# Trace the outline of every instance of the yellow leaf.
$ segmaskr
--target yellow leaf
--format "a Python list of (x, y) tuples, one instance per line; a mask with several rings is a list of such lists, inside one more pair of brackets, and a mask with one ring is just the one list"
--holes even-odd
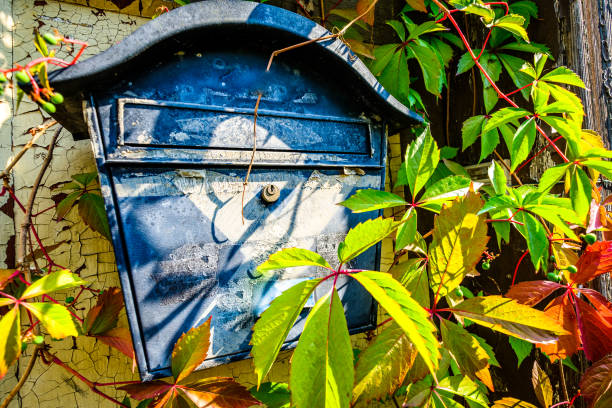
[(442, 209), (434, 221), (433, 240), (429, 250), (431, 280), (430, 284), (434, 293), (440, 297), (445, 296), (462, 282), (465, 276), (472, 272), (479, 261), (488, 241), (486, 219), (485, 214), (477, 215), (483, 204), (479, 194), (470, 191), (466, 196), (457, 199)]
[(540, 367), (536, 361), (534, 364), (532, 371), (532, 382), (536, 396), (541, 405), (545, 408), (547, 408), (552, 405), (553, 395), (552, 385), (548, 376)]
[(490, 408), (537, 408), (537, 407), (527, 402), (522, 401), (515, 398), (507, 397), (500, 400), (494, 402), (494, 405)]

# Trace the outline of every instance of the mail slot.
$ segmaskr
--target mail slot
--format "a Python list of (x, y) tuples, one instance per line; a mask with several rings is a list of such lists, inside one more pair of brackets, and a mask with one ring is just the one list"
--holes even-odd
[[(295, 268), (262, 275), (255, 268), (280, 248), (299, 247), (317, 251), (331, 261), (335, 260), (338, 246), (350, 228), (378, 214), (354, 214), (338, 204), (359, 189), (384, 187), (387, 131), (390, 125), (408, 125), (421, 119), (390, 96), (341, 40), (322, 41), (278, 56), (268, 72), (266, 68), (271, 51), (328, 34), (322, 27), (285, 10), (257, 3), (234, 1), (207, 1), (181, 7), (150, 22), (107, 51), (74, 66), (50, 73), (51, 84), (67, 98), (55, 117), (78, 137), (90, 136), (100, 176), (129, 321), (141, 377), (146, 380), (169, 375), (170, 352), (180, 334), (212, 317), (212, 335), (209, 356), (200, 369), (248, 357), (252, 325), (275, 297), (298, 282), (327, 274), (316, 267)], [(375, 328), (376, 303), (355, 281), (340, 278), (339, 292), (345, 306), (349, 330), (353, 333)], [(377, 269), (380, 261), (379, 245), (353, 260), (350, 268)], [(285, 348), (294, 347), (304, 325), (305, 310), (286, 339)], [(307, 310), (328, 288), (320, 287), (306, 305)], [(246, 187), (244, 182), (254, 149), (253, 167)]]

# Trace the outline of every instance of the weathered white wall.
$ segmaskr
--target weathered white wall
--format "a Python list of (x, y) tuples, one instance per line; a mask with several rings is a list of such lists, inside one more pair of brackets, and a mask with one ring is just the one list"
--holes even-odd
[[(136, 16), (139, 12), (133, 4), (127, 10), (131, 15), (49, 0), (35, 4), (33, 0), (0, 0), (0, 21), (1, 26), (0, 65), (7, 68), (15, 63), (24, 63), (36, 55), (32, 33), (35, 26), (44, 32), (57, 28), (62, 34), (89, 42), (84, 58), (97, 54), (125, 37), (148, 19)], [(73, 211), (61, 222), (55, 222), (52, 209), (36, 217), (34, 221), (43, 243), (47, 246), (64, 242), (50, 254), (56, 262), (75, 271), (93, 283), (96, 289), (119, 285), (112, 247), (109, 242), (87, 228)], [(9, 407), (111, 407), (111, 403), (89, 391), (87, 387), (58, 366), (47, 367), (39, 362), (23, 388)], [(124, 381), (138, 378), (131, 371), (131, 364), (126, 357), (105, 345), (86, 337), (52, 342), (52, 352), (93, 381), (102, 382)], [(70, 175), (96, 170), (89, 141), (74, 141), (68, 132), (63, 131), (48, 172), (43, 180), (34, 209), (35, 213), (53, 205), (51, 186), (70, 180)], [(41, 123), (44, 116), (33, 103), (25, 100), (16, 115), (11, 115), (14, 108), (12, 97), (8, 95), (0, 105), (0, 169), (4, 167), (30, 138), (22, 132)], [(26, 200), (39, 168), (46, 156), (46, 148), (54, 129), (50, 129), (16, 166), (11, 183), (20, 200)], [(22, 213), (6, 197), (0, 197), (0, 267), (5, 267), (14, 255), (14, 236), (21, 223)], [(249, 359), (197, 373), (199, 377), (216, 376), (232, 376), (249, 388), (257, 382)], [(0, 384), (0, 399), (4, 397), (14, 385), (27, 364), (29, 352), (26, 352), (20, 361)], [(273, 381), (288, 381), (290, 352), (283, 352), (268, 377)], [(390, 155), (395, 157), (391, 162), (391, 171), (396, 173), (400, 160), (399, 136), (391, 137)], [(384, 242), (383, 271), (392, 262), (391, 243), (390, 238)], [(95, 301), (87, 294), (81, 297), (77, 307), (87, 311)], [(105, 0), (90, 0), (91, 5), (112, 10), (115, 5)], [(126, 395), (107, 386), (103, 391), (120, 400)], [(366, 343), (364, 335), (353, 336), (355, 347), (364, 347)], [(143, 16), (155, 9), (147, 6), (150, 2), (144, 1)], [(67, 58), (67, 53), (61, 52), (60, 57)], [(16, 216), (14, 220), (10, 217), (13, 210)]]

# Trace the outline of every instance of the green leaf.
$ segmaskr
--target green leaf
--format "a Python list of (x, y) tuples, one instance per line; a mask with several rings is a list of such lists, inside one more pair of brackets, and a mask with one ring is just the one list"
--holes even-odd
[(496, 194), (505, 194), (507, 186), (508, 181), (504, 169), (499, 165), (497, 161), (493, 160), (490, 167), (488, 169), (488, 175)]
[(409, 145), (406, 151), (405, 157), (399, 172), (397, 185), (409, 185), (412, 197), (415, 198), (420, 191), (434, 172), (439, 162), (439, 150), (435, 141), (430, 132), (429, 126)]
[(478, 194), (470, 192), (468, 195), (453, 202), (447, 207), (441, 210), (439, 215), (435, 217), (434, 222), (433, 239), (429, 249), (430, 269), (431, 278), (430, 284), (434, 293), (438, 293), (440, 297), (445, 296), (462, 282), (465, 276), (473, 271), (479, 261), (488, 241), (487, 232), (486, 218), (483, 214), (478, 215), (483, 203)]
[(607, 179), (612, 180), (612, 161), (596, 160), (590, 159), (592, 160), (586, 160), (581, 163), (582, 165), (586, 166), (591, 169), (595, 170), (603, 174)]
[(433, 374), (438, 364), (439, 354), (439, 344), (434, 334), (436, 329), (429, 319), (429, 314), (412, 298), (407, 290), (389, 274), (378, 272), (367, 271), (349, 275), (362, 285), (387, 312), (402, 329), (423, 359), (429, 370)]
[(535, 141), (536, 135), (536, 125), (535, 120), (533, 117), (523, 122), (517, 130), (512, 144), (511, 153), (511, 171), (514, 171), (529, 155)]
[(292, 394), (292, 403), (297, 408), (330, 407), (348, 407), (350, 402), (354, 379), (353, 359), (351, 343), (341, 300), (334, 289), (317, 302), (307, 318), (304, 328), (292, 358), (290, 378), (290, 387)]
[(555, 116), (543, 116), (540, 118), (552, 127), (563, 136), (570, 143), (578, 143), (580, 139), (581, 130), (579, 126), (573, 121), (568, 119)]
[[(489, 361), (490, 365), (500, 368), (501, 367), (495, 356), (495, 354), (492, 347), (488, 344), (486, 342), (483, 338), (478, 336), (474, 334), (472, 334), (473, 337), (477, 339), (481, 346), (488, 354), (490, 359)], [(481, 294), (483, 293), (479, 293), (479, 297)], [(470, 298), (474, 296), (469, 297)]]
[[(396, 33), (402, 42), (406, 42), (406, 31), (404, 26), (400, 21), (396, 20), (389, 20), (385, 22), (387, 23), (386, 24), (393, 28)], [(358, 16), (356, 15), (353, 19)], [(352, 19), (349, 19), (349, 21), (352, 20)]]
[(71, 175), (72, 179), (76, 181), (82, 185), (83, 187), (87, 187), (89, 184), (97, 179), (97, 172), (89, 172), (91, 173), (86, 173)]
[(444, 77), (444, 68), (434, 50), (426, 43), (420, 40), (408, 44), (408, 47), (414, 55), (421, 68), (426, 89), (434, 95), (439, 96), (442, 88), (442, 81)]
[(375, 337), (373, 342), (361, 353), (355, 371), (355, 386), (353, 390), (353, 403), (358, 401), (367, 403), (373, 399), (379, 399), (393, 393), (402, 383), (412, 365), (416, 355), (416, 351), (401, 327), (392, 322)]
[(87, 284), (87, 281), (82, 280), (79, 276), (72, 273), (68, 270), (61, 270), (49, 274), (39, 279), (26, 288), (20, 297), (23, 300), (43, 295), (59, 290), (61, 290)]
[(61, 339), (70, 336), (78, 336), (78, 330), (72, 316), (66, 307), (62, 305), (45, 302), (24, 302), (20, 304), (27, 308), (37, 319), (41, 321), (45, 328), (54, 339)]
[(103, 198), (97, 194), (85, 193), (80, 197), (78, 206), (79, 214), (84, 223), (89, 226), (92, 230), (96, 231), (109, 240), (111, 240), (110, 231), (106, 214)]
[(453, 199), (456, 197), (465, 195), (471, 183), (472, 183), (470, 179), (464, 176), (453, 175), (444, 178), (427, 188), (423, 195), (419, 198), (420, 206), (427, 208), (427, 202), (446, 200), (443, 201), (448, 201)]
[(369, 68), (375, 76), (383, 76), (383, 72), (390, 63), (396, 53), (396, 51), (402, 44), (386, 44), (374, 48), (374, 54), (375, 58), (369, 66)]
[(578, 236), (575, 233), (567, 224), (565, 220), (573, 223), (580, 224), (580, 220), (573, 211), (572, 209), (564, 208), (553, 205), (531, 205), (526, 207), (530, 211), (539, 216), (543, 219), (561, 229), (566, 236), (571, 239), (579, 240)]
[(520, 37), (529, 44), (529, 39), (526, 31), (524, 27), (525, 20), (522, 16), (515, 14), (509, 14), (499, 18), (494, 21), (493, 26), (501, 28), (510, 32), (515, 35)]
[(526, 239), (530, 257), (536, 271), (540, 270), (540, 266), (545, 266), (548, 254), (548, 241), (547, 234), (542, 224), (534, 217), (522, 211), (515, 214), (514, 219), (515, 220), (524, 224), (525, 225), (514, 224), (517, 229)]
[(585, 220), (590, 208), (592, 188), (589, 177), (586, 172), (579, 167), (577, 165), (571, 173), (570, 188), (570, 196), (574, 210), (581, 220)]
[(364, 252), (369, 248), (381, 241), (398, 228), (401, 222), (395, 222), (393, 219), (380, 217), (375, 219), (370, 220), (360, 223), (350, 230), (346, 236), (344, 241), (339, 244), (338, 249), (338, 255), (340, 262), (344, 264)]
[(331, 269), (331, 267), (327, 261), (320, 255), (307, 249), (295, 248), (285, 248), (271, 255), (268, 260), (257, 267), (257, 271), (264, 272), (292, 267), (309, 266), (317, 266), (329, 269)]
[(402, 405), (404, 407), (415, 407), (428, 408), (432, 407), (431, 402), (431, 398), (432, 392), (435, 387), (432, 383), (431, 377), (427, 377), (422, 380), (407, 386), (405, 399)]
[(359, 190), (346, 200), (337, 204), (348, 208), (355, 213), (358, 213), (407, 205), (408, 203), (402, 198), (394, 194), (389, 192), (371, 189)]
[(485, 110), (488, 114), (496, 105), (499, 100), (499, 97), (497, 91), (492, 87), (487, 87), (483, 88), (483, 101), (485, 106)]
[[(522, 88), (532, 82), (532, 79), (528, 76), (520, 71), (525, 62), (523, 59), (506, 54), (498, 53), (498, 57), (517, 89)], [(532, 44), (511, 43), (517, 45), (517, 50), (521, 51), (523, 47), (532, 47)], [(523, 97), (527, 100), (529, 96), (529, 87), (521, 90)], [(511, 47), (506, 49), (512, 49)]]
[(548, 90), (553, 98), (558, 101), (562, 101), (574, 105), (574, 109), (575, 113), (568, 115), (572, 120), (580, 125), (577, 127), (581, 127), (583, 116), (583, 107), (582, 103), (580, 99), (577, 95), (570, 91), (558, 85), (539, 81), (538, 85), (539, 87)]
[(484, 408), (488, 408), (488, 404), (489, 402), (484, 392), (475, 383), (465, 376), (459, 375), (443, 378), (438, 384), (436, 388), (439, 390), (443, 390), (462, 397), (471, 402)]
[(556, 320), (552, 319), (543, 312), (518, 303), (516, 301), (498, 296), (480, 296), (465, 300), (451, 309), (454, 313), (496, 331), (534, 343), (547, 343), (554, 342), (558, 339), (558, 335), (569, 334), (559, 324)]
[(287, 383), (266, 382), (260, 385), (259, 388), (253, 387), (249, 390), (254, 397), (263, 403), (269, 408), (290, 408), (290, 397), (291, 395)]
[(390, 274), (395, 277), (400, 276), (399, 282), (410, 292), (412, 298), (419, 303), (423, 308), (430, 308), (430, 299), (428, 279), (426, 264), (422, 258), (413, 258), (406, 261), (398, 263), (389, 270)]
[[(479, 61), (484, 70), (493, 81), (493, 82), (497, 82), (499, 80), (502, 70), (502, 66), (499, 60), (495, 54), (483, 53)], [(483, 88), (490, 88), (491, 84), (482, 71), (480, 71)]]
[(271, 302), (270, 306), (265, 310), (253, 327), (253, 334), (249, 344), (253, 345), (251, 352), (255, 369), (258, 379), (258, 386), (269, 371), (290, 331), (308, 299), (322, 279), (313, 279), (301, 282), (285, 291)]
[(209, 317), (204, 323), (197, 327), (195, 327), (182, 334), (175, 344), (173, 349), (171, 361), (171, 370), (176, 383), (178, 383), (191, 374), (206, 358), (210, 344), (210, 325), (212, 317)]
[(0, 320), (0, 379), (4, 378), (10, 366), (17, 360), (21, 353), (20, 315), (18, 306), (15, 306), (2, 316)]
[(38, 51), (43, 57), (47, 57), (49, 56), (49, 52), (46, 41), (44, 39), (40, 34), (37, 28), (34, 31), (34, 42), (35, 46)]
[(556, 68), (539, 79), (542, 81), (561, 83), (580, 87), (585, 89), (585, 85), (579, 76), (565, 66), (561, 66)]
[(505, 124), (526, 116), (530, 115), (530, 112), (523, 109), (510, 107), (508, 108), (503, 108), (493, 113), (491, 117), (483, 127), (483, 133), (486, 133)]
[(567, 170), (573, 163), (566, 163), (547, 169), (540, 179), (538, 189), (539, 192), (549, 192), (558, 182), (565, 174)]
[(547, 104), (550, 97), (549, 91), (543, 88), (536, 85), (531, 87), (531, 96), (533, 101), (534, 107), (535, 112), (539, 114), (541, 113), (541, 109)]
[(56, 217), (58, 221), (61, 221), (72, 208), (75, 202), (80, 196), (83, 191), (75, 191), (71, 193), (66, 197), (57, 205), (56, 210)]
[(74, 190), (81, 190), (82, 188), (83, 187), (79, 184), (75, 182), (67, 182), (67, 183), (61, 186), (56, 188), (55, 190), (59, 191)]
[(413, 243), (417, 237), (417, 213), (411, 206), (404, 214), (401, 221), (403, 222), (397, 229), (395, 246), (395, 250), (398, 251)]
[(448, 30), (445, 26), (434, 21), (427, 21), (415, 27), (411, 32), (410, 30), (410, 34), (406, 41), (416, 39), (422, 35), (428, 33), (442, 31), (446, 31)]
[(533, 344), (529, 342), (522, 340), (522, 339), (510, 336), (508, 339), (511, 346), (517, 358), (518, 364), (517, 362), (517, 367), (520, 367), (521, 363), (523, 362), (525, 358), (529, 356), (533, 348)]
[(447, 146), (443, 146), (440, 150), (440, 158), (443, 159), (451, 159), (456, 157), (458, 153), (459, 149), (459, 148)]
[(482, 134), (481, 141), (481, 152), (479, 162), (483, 160), (489, 156), (495, 149), (499, 143), (499, 136), (497, 130), (493, 130)]
[(462, 151), (464, 151), (475, 142), (482, 131), (482, 127), (485, 120), (485, 115), (479, 115), (468, 118), (463, 124), (462, 129)]
[(451, 0), (448, 2), (457, 9), (464, 11), (465, 13), (478, 15), (478, 16), (482, 17), (483, 22), (490, 23), (495, 17), (495, 12), (487, 5), (485, 5), (480, 2), (475, 2), (467, 0)]
[(464, 53), (460, 58), (458, 62), (457, 71), (456, 75), (459, 75), (470, 70), (473, 66), (474, 68), (475, 63), (470, 53)]
[(440, 328), (443, 344), (447, 348), (454, 358), (462, 374), (463, 374), (475, 381), (480, 380), (492, 390), (493, 385), (489, 370), (489, 355), (476, 338), (461, 326), (444, 319), (440, 319)]

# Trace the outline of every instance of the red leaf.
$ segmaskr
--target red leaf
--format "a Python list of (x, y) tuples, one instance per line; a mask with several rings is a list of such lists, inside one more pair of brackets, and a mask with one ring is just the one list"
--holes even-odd
[(573, 282), (580, 284), (585, 283), (602, 274), (612, 271), (612, 241), (601, 241), (587, 247), (584, 253), (580, 258), (576, 266), (578, 270), (578, 272), (572, 276)]
[(138, 400), (142, 400), (157, 397), (164, 393), (168, 391), (173, 387), (172, 385), (160, 380), (156, 380), (150, 382), (134, 384), (131, 384), (119, 387), (120, 390), (125, 391), (129, 394), (131, 398)]
[(556, 290), (565, 287), (555, 282), (544, 280), (539, 281), (533, 281), (521, 282), (512, 286), (505, 296), (516, 300), (520, 303), (530, 306), (536, 305), (550, 295)]
[(556, 298), (548, 304), (544, 311), (548, 316), (558, 321), (561, 326), (572, 334), (566, 335), (561, 335), (556, 343), (544, 344), (537, 344), (538, 348), (547, 354), (552, 362), (558, 359), (563, 359), (574, 354), (580, 345), (580, 339), (578, 333), (578, 326), (574, 306), (566, 295)]
[(596, 362), (588, 369), (585, 372), (579, 384), (582, 396), (589, 401), (591, 405), (612, 386), (612, 354), (611, 354)]
[(115, 328), (103, 333), (99, 335), (94, 336), (104, 343), (118, 350), (124, 354), (129, 358), (134, 359), (134, 353), (131, 336), (129, 329), (125, 328)]
[(180, 389), (198, 408), (247, 408), (256, 405), (262, 405), (259, 401), (254, 398), (246, 388), (236, 382), (232, 378), (218, 377), (210, 377), (185, 386)]
[(591, 303), (600, 315), (602, 317), (609, 323), (612, 325), (612, 304), (600, 293), (592, 289), (588, 289), (580, 289), (580, 291)]
[(585, 355), (591, 361), (596, 361), (612, 351), (612, 343), (610, 340), (612, 337), (612, 325), (600, 316), (595, 309), (580, 299), (576, 299), (578, 310), (578, 322)]
[(97, 335), (102, 334), (116, 327), (119, 314), (124, 305), (122, 293), (120, 289), (116, 287), (111, 287), (98, 297), (97, 304), (90, 309), (84, 323), (84, 327), (87, 334), (92, 335)]

